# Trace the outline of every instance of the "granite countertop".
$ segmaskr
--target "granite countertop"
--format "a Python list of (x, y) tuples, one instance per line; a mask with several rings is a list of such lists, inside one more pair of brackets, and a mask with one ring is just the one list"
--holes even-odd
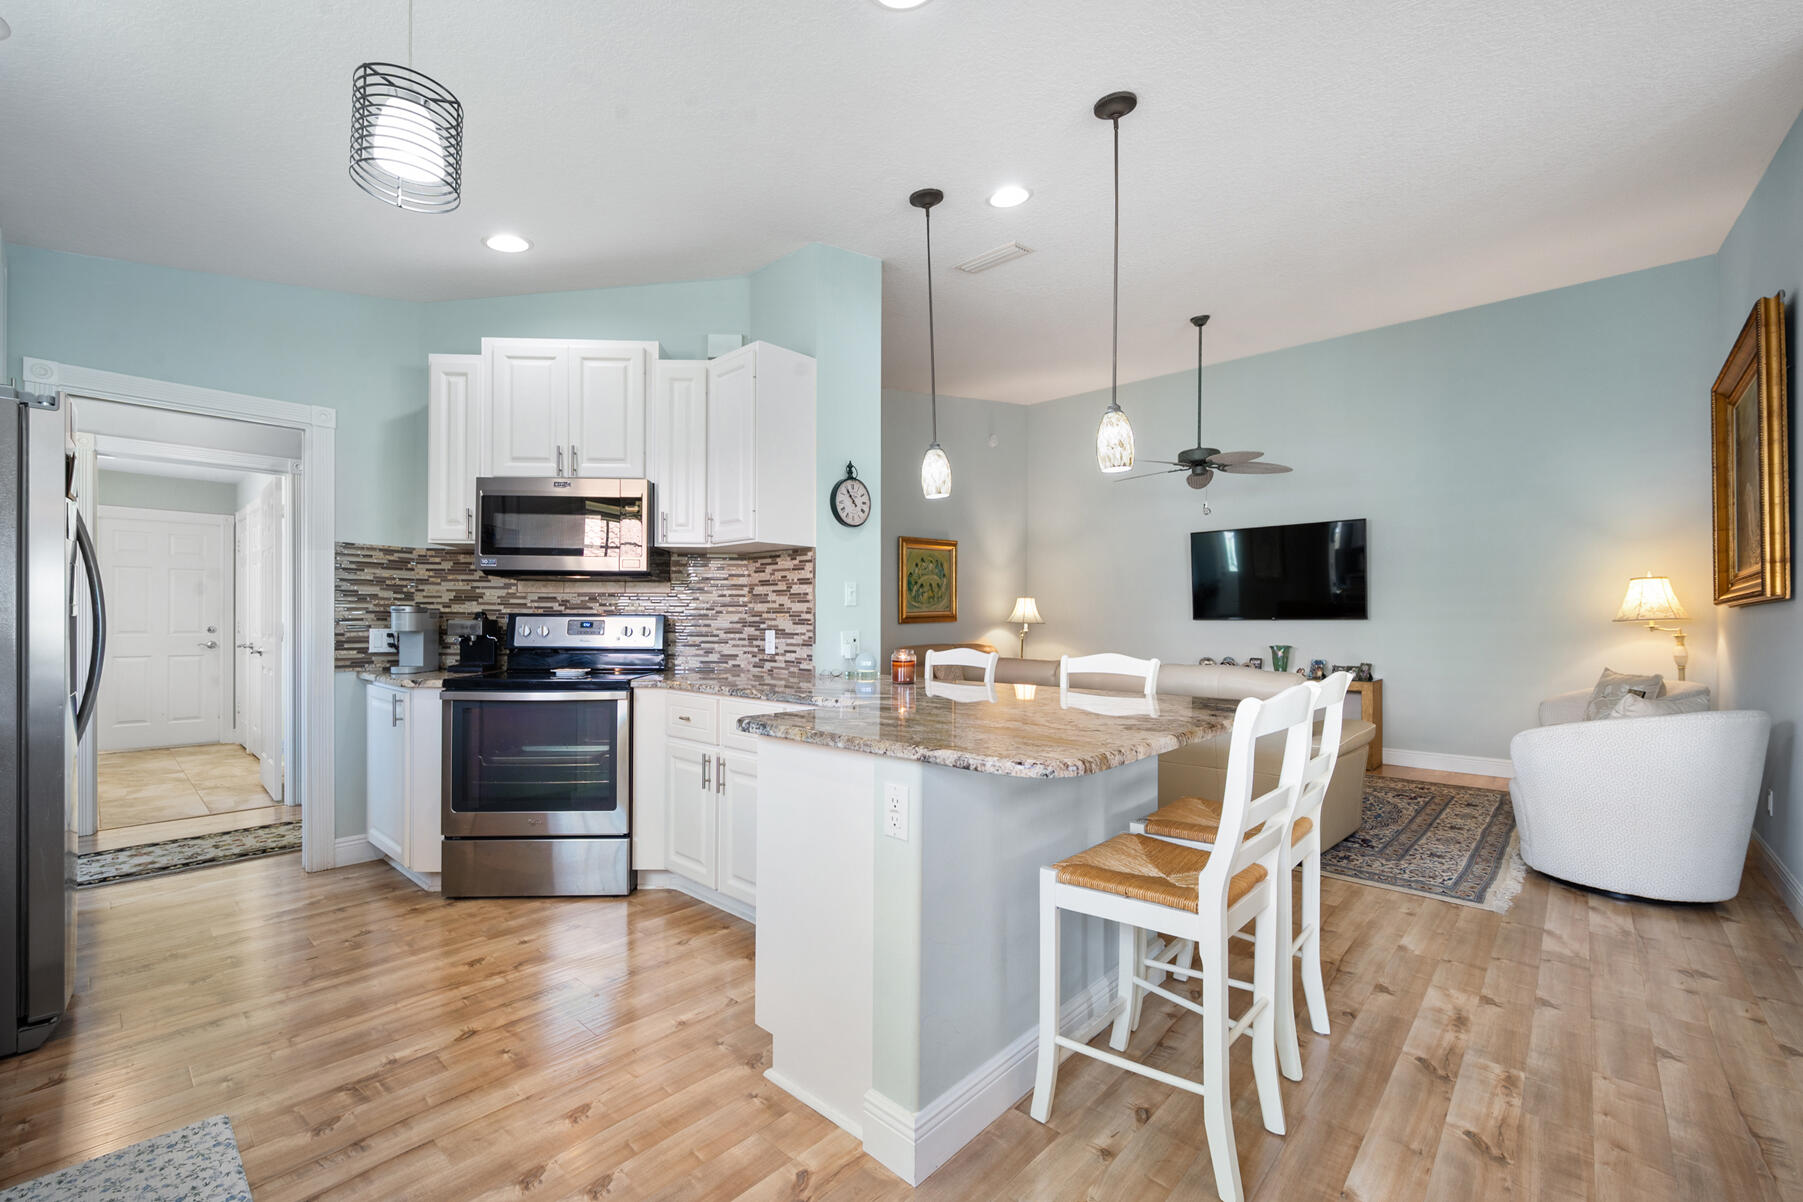
[(871, 704), (746, 717), (738, 725), (745, 732), (846, 750), (1001, 775), (1034, 778), (1072, 777), (1092, 774), (1157, 755), (1231, 729), (1236, 702), (1165, 694), (1154, 698), (1073, 691), (1063, 707), (1057, 687), (998, 685), (992, 691), (979, 684), (890, 687), (885, 684)]
[(661, 688), (779, 703), (817, 707), (837, 707), (874, 704), (886, 696), (891, 686), (886, 679), (874, 684), (857, 685), (843, 677), (818, 677), (807, 671), (762, 672), (755, 670), (722, 670), (718, 671), (672, 671), (633, 680), (634, 688)]
[(357, 673), (358, 677), (365, 682), (397, 687), (439, 689), (444, 686), (447, 675), (453, 675), (442, 670), (398, 675), (386, 670), (364, 670)]

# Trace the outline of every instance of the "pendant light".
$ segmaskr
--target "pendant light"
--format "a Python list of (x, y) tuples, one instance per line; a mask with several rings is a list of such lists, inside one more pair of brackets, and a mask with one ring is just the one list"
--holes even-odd
[(1118, 92), (1107, 95), (1096, 102), (1093, 110), (1096, 117), (1112, 122), (1114, 139), (1113, 322), (1110, 402), (1102, 417), (1096, 436), (1097, 461), (1101, 471), (1109, 474), (1129, 471), (1134, 465), (1135, 448), (1132, 428), (1118, 401), (1120, 176), (1119, 143), (1119, 120), (1137, 107), (1137, 96), (1130, 92)]
[(461, 103), (445, 86), (412, 68), (413, 16), (412, 0), (407, 1), (407, 66), (382, 62), (364, 62), (353, 73), (353, 104), (349, 172), (354, 182), (369, 195), (407, 211), (445, 213), (459, 207), (463, 118)]
[(925, 217), (927, 293), (929, 325), (929, 354), (932, 397), (932, 438), (921, 463), (920, 478), (923, 497), (927, 499), (943, 499), (951, 494), (951, 465), (937, 438), (936, 413), (936, 351), (932, 283), (930, 209), (944, 199), (940, 189), (927, 188), (911, 193), (910, 204), (922, 210)]

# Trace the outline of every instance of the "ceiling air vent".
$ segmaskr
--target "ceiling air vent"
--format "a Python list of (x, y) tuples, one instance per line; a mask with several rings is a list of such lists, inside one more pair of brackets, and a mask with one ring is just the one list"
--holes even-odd
[(1015, 242), (1011, 242), (956, 265), (957, 270), (973, 274), (987, 270), (1032, 253), (1032, 249)]

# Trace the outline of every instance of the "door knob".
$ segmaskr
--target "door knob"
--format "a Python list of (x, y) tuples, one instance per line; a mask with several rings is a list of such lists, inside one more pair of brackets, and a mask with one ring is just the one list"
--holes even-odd
[(209, 649), (216, 649), (219, 645), (217, 640), (207, 640), (199, 644), (201, 647)]

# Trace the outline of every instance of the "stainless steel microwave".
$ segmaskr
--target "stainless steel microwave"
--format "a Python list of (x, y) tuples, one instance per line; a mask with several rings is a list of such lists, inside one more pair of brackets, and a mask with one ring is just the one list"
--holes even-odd
[(571, 577), (649, 574), (653, 550), (652, 485), (648, 480), (569, 477), (478, 478), (475, 520), (475, 567), (484, 573), (509, 576)]

